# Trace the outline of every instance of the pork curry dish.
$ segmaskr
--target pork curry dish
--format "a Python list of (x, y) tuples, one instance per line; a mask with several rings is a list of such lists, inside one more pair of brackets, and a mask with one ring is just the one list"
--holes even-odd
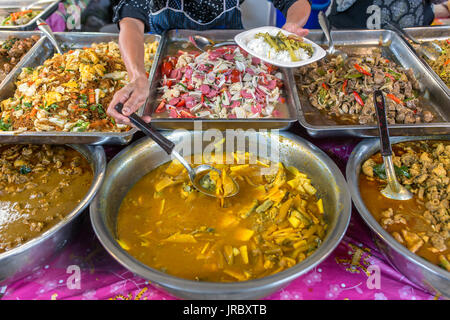
[(384, 197), (379, 191), (386, 186), (386, 175), (381, 155), (377, 153), (366, 161), (363, 165), (360, 177), (360, 192), (366, 206), (382, 227), (386, 230), (398, 241), (404, 245), (412, 252), (450, 272), (450, 213), (449, 209), (450, 193), (450, 141), (417, 141), (400, 143), (393, 146), (395, 171), (400, 183), (410, 190), (414, 195), (413, 199), (405, 201), (392, 200)]
[(93, 176), (91, 167), (87, 160), (78, 152), (68, 147), (62, 146), (36, 145), (0, 145), (0, 253), (7, 251), (37, 237), (58, 223), (78, 205), (90, 188)]
[[(264, 160), (239, 162), (244, 164), (220, 164), (213, 159), (202, 159), (222, 171), (222, 175), (207, 182), (215, 188), (226, 190), (232, 182), (226, 177), (233, 177), (240, 186), (239, 194), (228, 198), (207, 196), (193, 188), (185, 169), (177, 160), (164, 164), (147, 174), (133, 186), (123, 200), (117, 218), (117, 240), (123, 249), (146, 265), (174, 276), (197, 281), (223, 282), (244, 281), (267, 276), (284, 270), (304, 260), (320, 246), (326, 234), (327, 227), (322, 199), (317, 199), (316, 190), (307, 176), (294, 167), (286, 167), (281, 163), (270, 163)], [(236, 160), (240, 157), (249, 159), (249, 154), (232, 153)], [(217, 190), (217, 194), (226, 194)]]

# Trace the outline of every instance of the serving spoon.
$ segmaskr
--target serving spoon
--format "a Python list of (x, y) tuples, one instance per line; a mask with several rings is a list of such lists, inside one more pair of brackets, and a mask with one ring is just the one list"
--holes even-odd
[(328, 44), (328, 48), (326, 51), (328, 55), (337, 56), (341, 56), (344, 61), (348, 58), (348, 54), (343, 51), (335, 48), (334, 46), (334, 42), (331, 35), (331, 27), (328, 19), (323, 11), (320, 11), (318, 17), (319, 24), (324, 33), (326, 38), (327, 38)]
[(411, 192), (398, 182), (395, 172), (395, 170), (392, 158), (392, 150), (390, 142), (385, 109), (385, 100), (382, 91), (376, 90), (374, 93), (374, 102), (378, 121), (378, 125), (380, 140), (381, 153), (384, 162), (387, 182), (387, 186), (381, 190), (382, 195), (389, 199), (400, 200), (409, 200), (414, 196)]
[(418, 46), (417, 53), (428, 58), (428, 59), (432, 61), (436, 61), (439, 57), (442, 52), (442, 48), (437, 44), (431, 41), (427, 42), (421, 42), (416, 39), (412, 36), (407, 33), (407, 32), (397, 25), (390, 22), (388, 22), (387, 25), (389, 28), (397, 33), (401, 36), (417, 45)]
[[(221, 171), (209, 165), (203, 164), (193, 168), (189, 164), (184, 157), (182, 157), (175, 149), (175, 144), (166, 138), (160, 133), (152, 128), (150, 124), (147, 123), (140, 117), (136, 113), (132, 113), (129, 117), (130, 121), (138, 128), (157, 143), (169, 155), (171, 155), (179, 161), (186, 169), (191, 182), (196, 189), (204, 194), (214, 197), (218, 197), (214, 190), (210, 190), (203, 187), (200, 183), (201, 179), (207, 175), (212, 171), (214, 171), (221, 175)], [(232, 181), (234, 185), (234, 192), (224, 195), (223, 198), (235, 196), (239, 191), (239, 184), (231, 177), (229, 177)], [(119, 102), (115, 107), (116, 111), (122, 114), (123, 104)]]
[(216, 43), (212, 40), (206, 37), (197, 35), (195, 35), (189, 37), (189, 42), (191, 42), (195, 47), (203, 52), (207, 51), (207, 48), (210, 47), (215, 48), (228, 45), (234, 45), (237, 43), (234, 41), (225, 41), (218, 43)]
[(56, 50), (59, 54), (63, 54), (63, 52), (56, 39), (54, 36), (53, 32), (48, 24), (43, 20), (39, 18), (38, 20), (37, 18), (37, 25), (38, 29), (44, 33), (45, 35), (50, 41)]

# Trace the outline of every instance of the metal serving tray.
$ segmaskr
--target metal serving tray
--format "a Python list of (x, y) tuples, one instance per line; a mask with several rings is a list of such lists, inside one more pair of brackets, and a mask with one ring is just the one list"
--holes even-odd
[[(433, 27), (428, 27), (406, 28), (405, 31), (417, 40), (425, 42), (437, 40), (444, 40), (450, 38), (450, 26), (437, 26)], [(434, 71), (429, 65), (426, 60), (419, 56), (420, 61), (426, 66), (436, 79), (436, 82), (440, 84), (444, 91), (450, 96), (450, 89)], [(414, 48), (413, 44), (406, 42), (410, 48)], [(414, 49), (412, 50), (417, 54)]]
[[(42, 40), (42, 36), (41, 32), (37, 31), (0, 31), (0, 42), (7, 40), (10, 36), (13, 36), (21, 39), (28, 38), (34, 35), (38, 35), (41, 37), (33, 46), (21, 59), (14, 67), (10, 72), (9, 74), (13, 74), (17, 69), (21, 69), (23, 65), (23, 64), (29, 57), (32, 53), (39, 45), (39, 44)], [(2, 88), (6, 82), (6, 81), (8, 77), (7, 75), (4, 80), (0, 83), (0, 88)]]
[[(126, 132), (58, 132), (52, 131), (46, 132), (28, 131), (20, 133), (8, 132), (4, 132), (0, 131), (0, 139), (1, 143), (36, 143), (59, 144), (66, 144), (70, 143), (100, 145), (101, 144), (127, 144), (132, 138), (137, 129), (133, 128)], [(55, 37), (62, 47), (67, 50), (88, 47), (93, 43), (107, 42), (112, 41), (118, 41), (118, 34), (98, 33), (92, 33), (62, 32), (60, 33), (55, 33)], [(44, 36), (39, 42), (39, 46), (34, 50), (22, 65), (22, 67), (36, 67), (43, 64), (44, 61), (53, 56), (55, 51), (49, 40)], [(0, 88), (0, 101), (12, 96), (16, 88), (15, 81), (18, 76), (21, 72), (21, 68), (14, 71), (9, 74)], [(145, 42), (160, 41), (161, 37), (157, 35), (145, 35)], [(153, 63), (151, 73), (155, 65)]]
[[(438, 118), (438, 122), (418, 124), (399, 124), (389, 125), (390, 135), (437, 135), (450, 133), (450, 98), (441, 87), (435, 77), (398, 35), (392, 31), (386, 30), (344, 30), (332, 32), (335, 45), (343, 47), (355, 47), (371, 48), (380, 47), (380, 41), (383, 45), (382, 49), (383, 55), (387, 58), (394, 61), (403, 67), (412, 69), (421, 86), (421, 92), (431, 105), (430, 111), (434, 112)], [(295, 98), (299, 111), (299, 122), (312, 137), (348, 136), (365, 137), (373, 137), (378, 136), (377, 125), (352, 125), (338, 124), (335, 120), (329, 119), (309, 103), (307, 97), (300, 95), (295, 84)], [(319, 30), (313, 30), (308, 34), (309, 39), (319, 44), (326, 44), (325, 35)]]
[(45, 19), (49, 17), (57, 8), (58, 4), (61, 0), (17, 0), (19, 1), (2, 0), (0, 3), (0, 14), (9, 13), (20, 11), (29, 6), (35, 4), (37, 4), (30, 9), (36, 11), (40, 10), (42, 12), (35, 17), (26, 24), (17, 26), (1, 26), (0, 24), (0, 29), (5, 30), (32, 30), (36, 28), (36, 23), (37, 19)]
[[(201, 129), (206, 130), (212, 128), (221, 130), (230, 129), (288, 129), (297, 119), (297, 112), (294, 97), (295, 82), (291, 70), (280, 68), (284, 78), (284, 89), (285, 93), (288, 118), (268, 118), (246, 119), (187, 119), (159, 118), (156, 116), (152, 118), (152, 126), (160, 130), (181, 128), (189, 130), (200, 129), (194, 125), (201, 123)], [(243, 30), (211, 30), (205, 31), (183, 30), (170, 30), (164, 34), (155, 58), (155, 67), (149, 78), (152, 79), (150, 86), (150, 93), (146, 103), (144, 114), (148, 114), (152, 115), (158, 104), (157, 101), (158, 95), (157, 88), (159, 87), (161, 76), (161, 66), (163, 58), (169, 54), (170, 46), (174, 42), (188, 41), (189, 36), (198, 35), (203, 35), (217, 42), (233, 40), (235, 35)]]

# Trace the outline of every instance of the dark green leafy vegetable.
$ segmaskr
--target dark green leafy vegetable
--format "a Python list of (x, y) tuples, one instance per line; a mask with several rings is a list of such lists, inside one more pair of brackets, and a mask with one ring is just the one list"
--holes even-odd
[[(384, 163), (381, 164), (378, 164), (373, 167), (373, 171), (376, 176), (383, 180), (387, 180)], [(404, 166), (399, 167), (394, 165), (395, 174), (398, 176), (403, 176), (407, 178), (411, 178), (408, 167)]]

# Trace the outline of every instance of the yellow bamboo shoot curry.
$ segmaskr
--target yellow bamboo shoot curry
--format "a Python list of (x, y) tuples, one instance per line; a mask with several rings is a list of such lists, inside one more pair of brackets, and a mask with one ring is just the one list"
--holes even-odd
[(203, 160), (224, 172), (221, 176), (213, 177), (206, 182), (226, 193), (231, 179), (226, 178), (231, 176), (240, 184), (240, 191), (237, 195), (227, 198), (216, 198), (205, 195), (194, 189), (183, 166), (176, 159), (153, 170), (136, 183), (124, 199), (119, 210), (117, 222), (117, 240), (124, 250), (148, 266), (178, 277), (201, 281), (221, 282), (244, 281), (262, 277), (279, 272), (295, 265), (313, 253), (321, 243), (326, 233), (327, 225), (324, 218), (324, 208), (322, 200), (317, 198), (316, 191), (309, 178), (294, 167), (286, 167), (281, 163), (270, 165), (268, 161), (260, 160), (253, 164), (248, 164), (250, 155), (232, 153), (235, 158), (244, 157), (247, 164), (219, 165), (213, 158)]

